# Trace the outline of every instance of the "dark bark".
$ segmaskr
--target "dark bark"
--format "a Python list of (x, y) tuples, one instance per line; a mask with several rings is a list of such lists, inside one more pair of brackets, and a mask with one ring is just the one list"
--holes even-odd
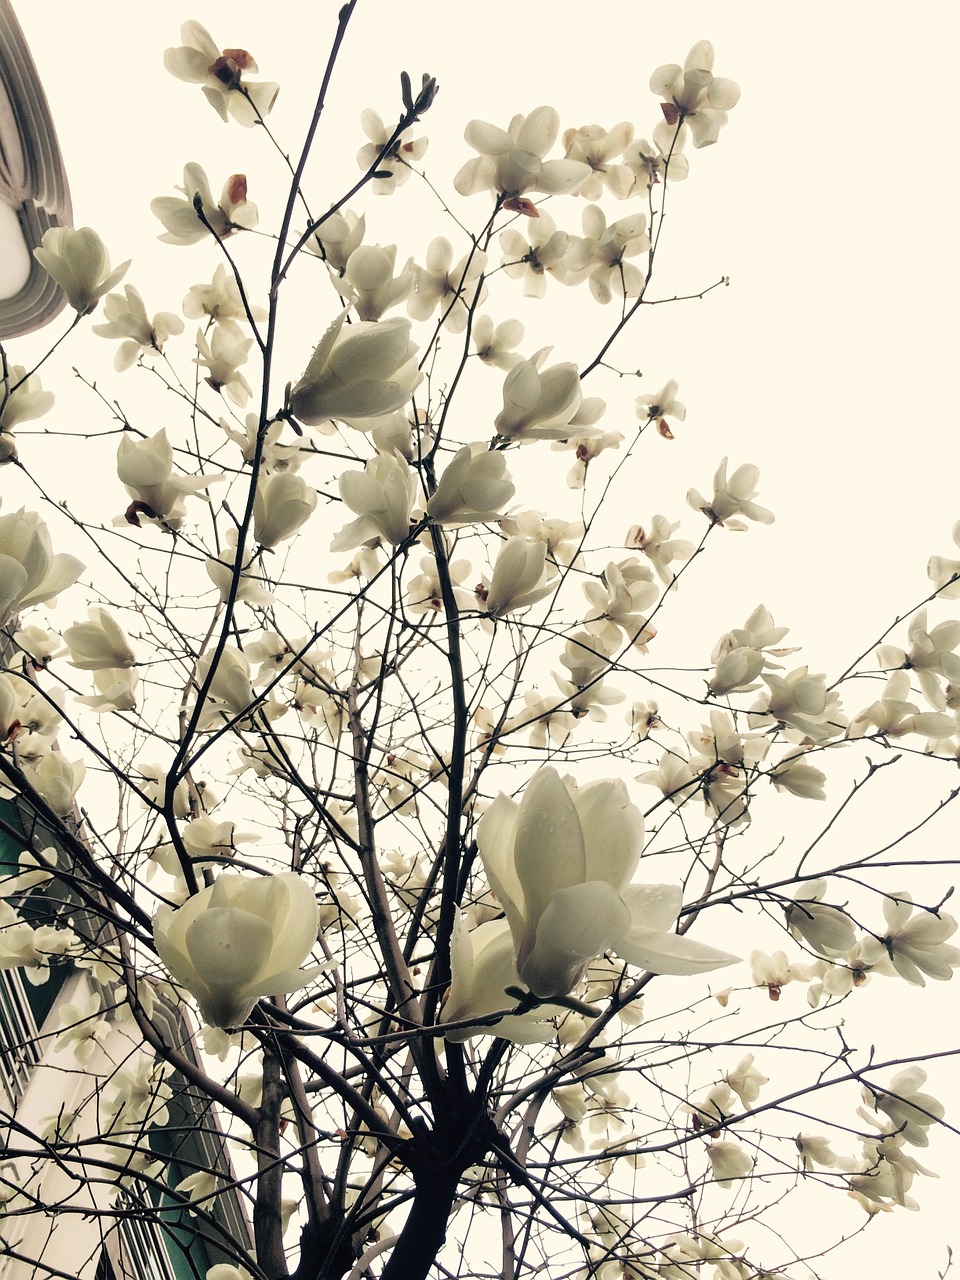
[(381, 1280), (425, 1280), (443, 1244), (461, 1176), (468, 1167), (483, 1160), (497, 1136), (495, 1126), (475, 1097), (452, 1089), (439, 1112), (434, 1130), (411, 1139), (405, 1155), (415, 1186), (414, 1198), (402, 1231), (381, 1276)]

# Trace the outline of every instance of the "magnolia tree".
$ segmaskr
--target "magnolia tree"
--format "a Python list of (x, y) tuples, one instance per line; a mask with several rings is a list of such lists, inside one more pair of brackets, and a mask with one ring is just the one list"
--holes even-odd
[[(882, 637), (865, 636), (843, 671), (814, 673), (766, 608), (700, 625), (700, 665), (679, 669), (658, 638), (728, 548), (775, 518), (758, 500), (757, 466), (705, 455), (684, 511), (657, 512), (656, 461), (686, 416), (676, 380), (697, 351), (688, 343), (644, 395), (612, 361), (651, 303), (658, 255), (683, 252), (663, 235), (665, 203), (693, 198), (701, 149), (717, 143), (740, 94), (705, 41), (654, 73), (640, 121), (566, 128), (552, 107), (467, 123), (460, 170), (444, 181), (421, 174), (438, 82), (403, 75), (394, 107), (359, 114), (357, 168), (334, 188), (307, 189), (303, 177), (355, 1), (342, 8), (306, 138), (290, 160), (267, 124), (278, 86), (259, 81), (253, 57), (188, 22), (164, 62), (233, 128), (249, 127), (261, 167), (289, 179), (279, 221), (258, 226), (256, 178), (185, 165), (181, 188), (152, 202), (171, 256), (194, 244), (197, 284), (155, 316), (91, 228), (50, 230), (36, 254), (82, 324), (116, 345), (116, 378), (86, 379), (106, 429), (87, 440), (92, 472), (109, 474), (112, 525), (77, 498), (46, 525), (39, 512), (57, 458), (34, 419), (58, 413), (38, 371), (3, 353), (2, 456), (37, 501), (0, 515), (0, 606), (5, 654), (0, 693), (5, 834), (24, 851), (2, 888), (0, 964), (40, 987), (67, 967), (85, 974), (84, 1001), (55, 1009), (55, 1069), (81, 1081), (72, 1105), (29, 1125), (9, 1106), (0, 1191), (4, 1250), (44, 1274), (65, 1274), (28, 1250), (33, 1217), (151, 1218), (185, 1205), (191, 1230), (220, 1250), (207, 1280), (455, 1276), (807, 1278), (832, 1246), (879, 1214), (912, 1208), (928, 1136), (945, 1114), (908, 1052), (880, 1060), (844, 1032), (837, 1005), (881, 1006), (895, 988), (949, 979), (960, 960), (943, 882), (919, 879), (909, 841), (934, 808), (914, 811), (903, 835), (849, 844), (842, 860), (821, 854), (821, 838), (845, 812), (876, 804), (895, 756), (928, 771), (955, 765), (960, 745), (960, 628), (941, 603), (960, 594), (960, 560), (934, 554), (916, 604)], [(518, 314), (575, 292), (598, 338), (579, 365), (529, 347)], [(223, 1132), (229, 1157), (173, 1172), (161, 1140), (181, 1091), (200, 1127)], [(403, 248), (374, 242), (366, 224), (420, 183), (433, 192), (436, 231)], [(115, 399), (126, 371), (166, 390), (152, 421), (127, 419)], [(229, 1235), (216, 1206), (241, 1203), (253, 1233)], [(813, 1242), (797, 1211), (835, 1221), (832, 1239)], [(267, 276), (244, 264), (268, 246)]]

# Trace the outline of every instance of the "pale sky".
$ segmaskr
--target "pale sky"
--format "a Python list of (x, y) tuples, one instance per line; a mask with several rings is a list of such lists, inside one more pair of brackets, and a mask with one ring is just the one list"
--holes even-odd
[[(957, 553), (949, 536), (960, 511), (956, 383), (956, 212), (950, 127), (957, 97), (950, 62), (958, 36), (957, 6), (941, 2), (902, 7), (854, 1), (780, 6), (761, 0), (652, 6), (630, 2), (536, 5), (494, 0), (475, 6), (440, 0), (361, 0), (346, 42), (308, 178), (318, 210), (356, 179), (360, 111), (370, 105), (388, 119), (399, 113), (398, 72), (435, 74), (441, 91), (421, 130), (432, 140), (423, 167), (445, 192), (468, 151), (461, 130), (473, 116), (505, 127), (512, 114), (554, 104), (564, 127), (629, 120), (647, 137), (660, 116), (648, 77), (660, 63), (682, 62), (692, 43), (708, 37), (716, 48), (715, 74), (739, 81), (743, 93), (717, 146), (690, 154), (691, 177), (672, 187), (655, 297), (697, 292), (725, 274), (732, 282), (698, 302), (648, 308), (610, 354), (613, 364), (645, 373), (633, 396), (676, 378), (688, 417), (661, 449), (640, 511), (622, 513), (627, 525), (658, 510), (693, 525), (683, 497), (691, 484), (707, 492), (719, 457), (760, 466), (760, 502), (775, 510), (777, 524), (732, 536), (701, 628), (710, 641), (764, 601), (814, 670), (839, 670), (927, 592), (926, 558)], [(94, 226), (117, 262), (135, 259), (127, 279), (143, 292), (148, 310), (177, 310), (188, 285), (210, 276), (205, 252), (158, 245), (149, 199), (172, 193), (188, 160), (205, 166), (215, 192), (232, 172), (246, 171), (264, 226), (281, 193), (282, 169), (257, 133), (222, 123), (193, 87), (171, 79), (162, 68), (162, 49), (178, 43), (179, 22), (199, 19), (219, 45), (247, 47), (281, 92), (269, 124), (284, 146), (295, 152), (318, 85), (339, 5), (328, 1), (132, 6), (127, 1), (19, 0), (17, 11), (47, 91), (71, 186), (76, 224)], [(872, 1259), (878, 1273), (932, 1279), (944, 1265), (951, 1163), (957, 1159), (956, 1138), (936, 1144), (930, 1162), (943, 1181), (917, 1180), (921, 1215), (880, 1215), (851, 1256)], [(524, 350), (554, 340), (557, 358), (583, 360), (614, 311), (575, 291), (591, 335), (583, 339), (575, 319), (557, 338), (551, 326), (572, 304), (554, 284), (540, 331), (530, 319)], [(451, 232), (435, 214), (425, 235), (415, 215), (410, 184), (372, 213), (373, 237), (421, 260), (429, 237)], [(64, 384), (43, 378), (79, 416), (94, 412), (90, 397), (72, 400), (68, 366), (106, 371), (110, 353), (101, 340), (80, 335), (61, 363)], [(291, 379), (333, 315), (327, 310), (290, 327)], [(957, 982), (949, 991), (906, 992), (906, 1007), (928, 1022), (921, 1001), (958, 1025)], [(11, 350), (24, 363), (66, 325), (63, 319)], [(457, 213), (479, 227), (484, 200), (455, 198)], [(951, 1114), (949, 1065), (935, 1077)], [(854, 1274), (829, 1260), (824, 1277)], [(116, 382), (112, 393), (134, 396), (133, 383)], [(930, 619), (949, 617), (950, 605), (938, 605)], [(74, 492), (74, 475), (63, 473), (64, 492)]]

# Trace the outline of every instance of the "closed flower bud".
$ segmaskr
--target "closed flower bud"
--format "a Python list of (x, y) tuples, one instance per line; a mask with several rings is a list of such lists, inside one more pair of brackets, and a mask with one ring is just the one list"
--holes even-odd
[(254, 503), (254, 538), (261, 547), (271, 548), (291, 537), (306, 521), (317, 506), (318, 498), (317, 492), (298, 475), (289, 471), (281, 471), (259, 478)]

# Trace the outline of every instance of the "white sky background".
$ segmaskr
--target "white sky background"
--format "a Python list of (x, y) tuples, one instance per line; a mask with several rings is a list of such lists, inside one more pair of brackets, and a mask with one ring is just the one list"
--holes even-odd
[[(421, 130), (432, 140), (423, 167), (475, 228), (488, 205), (452, 194), (452, 174), (472, 153), (462, 141), (462, 127), (473, 116), (501, 125), (545, 102), (558, 107), (563, 127), (631, 120), (646, 137), (660, 117), (648, 75), (706, 37), (716, 45), (716, 74), (738, 80), (744, 93), (716, 147), (689, 153), (691, 177), (672, 187), (653, 296), (697, 292), (725, 274), (732, 284), (699, 302), (645, 309), (610, 354), (612, 364), (644, 372), (641, 384), (628, 380), (604, 427), (630, 433), (633, 397), (677, 378), (688, 415), (674, 442), (648, 441), (642, 455), (650, 470), (632, 506), (617, 512), (624, 528), (659, 511), (699, 532), (683, 498), (691, 484), (708, 493), (719, 457), (760, 465), (760, 502), (776, 511), (776, 525), (728, 535), (700, 573), (689, 655), (677, 633), (669, 657), (694, 662), (763, 600), (814, 670), (839, 671), (927, 592), (926, 558), (954, 553), (950, 530), (960, 514), (955, 368), (957, 267), (950, 122), (957, 107), (949, 60), (959, 32), (955, 6), (736, 2), (652, 6), (617, 0), (591, 6), (491, 0), (475, 7), (445, 0), (361, 0), (346, 41), (307, 182), (318, 211), (356, 179), (360, 111), (371, 105), (387, 120), (399, 114), (399, 70), (436, 75), (441, 91)], [(281, 167), (258, 132), (222, 124), (195, 89), (166, 75), (161, 56), (188, 17), (203, 22), (219, 45), (248, 47), (265, 78), (282, 84), (270, 128), (291, 152), (297, 151), (325, 62), (339, 4), (296, 2), (130, 6), (129, 1), (19, 0), (18, 14), (45, 85), (69, 175), (77, 225), (93, 225), (144, 296), (148, 310), (177, 310), (189, 284), (208, 279), (215, 262), (207, 247), (158, 246), (149, 200), (173, 192), (187, 160), (203, 164), (216, 194), (228, 174), (246, 171), (265, 228), (284, 190)], [(934, 1278), (952, 1232), (950, 1183), (958, 1145), (938, 1142), (929, 1162), (944, 1180), (914, 1184), (922, 1216), (880, 1215), (856, 1250), (886, 1273)], [(64, 376), (71, 363), (101, 377), (106, 394), (144, 408), (143, 430), (167, 424), (162, 403), (140, 399), (137, 373), (107, 378), (113, 347), (80, 333), (43, 384), (58, 392), (58, 428), (69, 412), (88, 430), (108, 426), (93, 398)], [(524, 353), (555, 341), (555, 359), (586, 361), (616, 313), (552, 282), (540, 328), (526, 308)], [(410, 181), (394, 198), (371, 203), (369, 241), (399, 242), (398, 259), (422, 258), (430, 237), (453, 231)], [(901, 996), (902, 1052), (912, 1049), (935, 1007), (938, 1029), (958, 1022), (957, 984), (918, 993), (888, 981), (882, 1008)], [(326, 293), (318, 311), (301, 295), (282, 339), (290, 361), (277, 382), (296, 377), (334, 311)], [(76, 501), (83, 453), (63, 449), (62, 496)], [(48, 332), (11, 345), (13, 358), (25, 363), (66, 326), (61, 317)], [(947, 1087), (958, 1068), (948, 1065), (930, 1076), (956, 1122)], [(579, 205), (557, 206), (559, 224), (575, 232)], [(107, 522), (126, 505), (117, 482), (113, 505), (98, 514)], [(852, 1274), (839, 1257), (821, 1270), (828, 1277)], [(956, 818), (937, 830), (956, 852)], [(10, 510), (17, 481), (7, 468), (2, 478)], [(485, 307), (499, 320), (511, 315), (505, 301)], [(930, 609), (932, 622), (949, 615), (949, 604)], [(557, 337), (557, 316), (574, 317)], [(941, 769), (937, 793), (952, 783)]]

